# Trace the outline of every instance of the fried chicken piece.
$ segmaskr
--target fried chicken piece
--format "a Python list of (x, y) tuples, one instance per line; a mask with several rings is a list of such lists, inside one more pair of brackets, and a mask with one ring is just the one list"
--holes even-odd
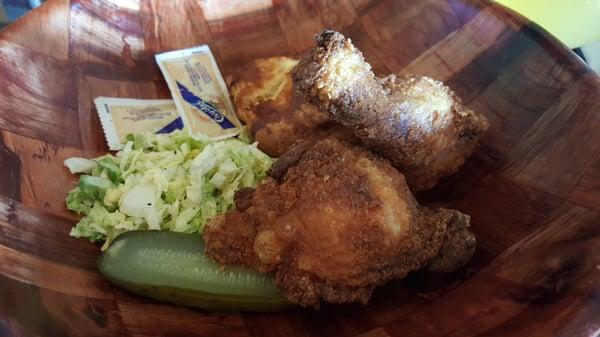
[(320, 125), (329, 119), (328, 114), (307, 103), (293, 88), (291, 71), (298, 61), (287, 57), (269, 57), (255, 60), (242, 67), (231, 86), (231, 93), (240, 119), (246, 124), (261, 150), (273, 157), (280, 157), (291, 145), (311, 132)]
[(442, 209), (433, 210), (420, 206), (411, 193), (402, 175), (385, 160), (360, 147), (333, 136), (301, 141), (275, 163), (268, 177), (255, 189), (243, 189), (236, 194), (236, 210), (213, 219), (204, 229), (207, 253), (220, 263), (244, 266), (263, 272), (274, 272), (276, 284), (288, 299), (303, 306), (318, 307), (321, 299), (331, 303), (367, 302), (374, 288), (391, 280), (401, 278), (411, 271), (422, 268), (438, 271), (448, 271), (462, 266), (473, 254), (475, 241), (468, 229), (468, 217), (457, 211)]
[(436, 257), (429, 262), (427, 268), (431, 272), (448, 273), (456, 270), (466, 265), (474, 253), (476, 246), (476, 239), (473, 233), (468, 230), (470, 222), (470, 216), (455, 210), (439, 209), (452, 214), (452, 217), (447, 224), (444, 241)]
[(301, 61), (295, 69), (294, 80), (298, 88), (308, 100), (322, 110), (328, 111), (332, 118), (355, 132), (365, 144), (390, 160), (392, 164), (403, 173), (413, 191), (428, 189), (434, 186), (440, 178), (456, 172), (477, 146), (479, 135), (488, 128), (488, 124), (484, 117), (465, 107), (454, 93), (440, 82), (427, 77), (409, 76), (398, 78), (394, 75), (381, 78), (375, 76), (369, 64), (365, 62), (361, 52), (352, 45), (351, 41), (338, 32), (326, 30), (316, 36), (317, 46), (308, 58)]

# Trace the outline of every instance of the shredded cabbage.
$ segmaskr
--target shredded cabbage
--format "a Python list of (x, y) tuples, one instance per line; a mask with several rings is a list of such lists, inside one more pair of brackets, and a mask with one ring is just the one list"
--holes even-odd
[(64, 163), (75, 172), (88, 173), (81, 176), (79, 183), (66, 197), (67, 208), (85, 216), (70, 231), (70, 236), (87, 238), (93, 242), (105, 240), (104, 250), (118, 234), (128, 231), (141, 229), (160, 230), (194, 233), (201, 233), (206, 222), (216, 215), (231, 210), (234, 206), (234, 195), (237, 190), (246, 187), (253, 187), (264, 178), (273, 160), (258, 149), (256, 145), (234, 138), (217, 141), (212, 141), (205, 137), (192, 137), (179, 131), (166, 135), (160, 134), (156, 135), (148, 134), (129, 135), (123, 149), (114, 155), (109, 154), (95, 159), (69, 158)]

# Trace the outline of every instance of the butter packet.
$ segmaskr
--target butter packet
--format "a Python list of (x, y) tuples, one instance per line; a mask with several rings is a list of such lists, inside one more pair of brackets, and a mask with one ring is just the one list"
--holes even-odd
[(239, 133), (242, 124), (237, 117), (226, 86), (214, 57), (207, 45), (168, 52), (155, 55), (156, 61), (167, 83), (176, 106), (187, 128), (191, 135), (204, 134), (217, 139), (233, 136)]
[(97, 97), (94, 101), (108, 145), (110, 150), (120, 150), (126, 142), (126, 135), (132, 133), (143, 133), (147, 132), (160, 133), (169, 133), (178, 129), (183, 129), (184, 125), (183, 121), (173, 101), (169, 99), (151, 100), (123, 98)]

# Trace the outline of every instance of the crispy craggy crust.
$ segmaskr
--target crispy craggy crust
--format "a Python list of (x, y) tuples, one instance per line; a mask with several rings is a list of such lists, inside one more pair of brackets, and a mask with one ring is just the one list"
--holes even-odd
[[(360, 147), (340, 139), (344, 133), (334, 133), (326, 138), (316, 137), (300, 142), (277, 162), (267, 179), (254, 190), (241, 190), (236, 196), (237, 210), (219, 217), (207, 224), (204, 231), (207, 253), (221, 263), (245, 266), (264, 272), (274, 272), (276, 284), (290, 300), (304, 306), (318, 307), (321, 300), (334, 303), (367, 302), (374, 288), (391, 280), (401, 278), (411, 271), (426, 267), (436, 270), (458, 267), (456, 262), (467, 261), (472, 252), (453, 237), (468, 237), (468, 220), (455, 211), (427, 209), (418, 205), (405, 182), (404, 177), (385, 160)], [(449, 235), (448, 226), (456, 230)], [(452, 225), (459, 218), (466, 221), (458, 221), (459, 225)], [(447, 244), (443, 241), (449, 238), (451, 242)], [(442, 252), (449, 257), (438, 256)]]
[(470, 220), (470, 216), (455, 210), (441, 209), (437, 211), (443, 212), (451, 216), (448, 222), (443, 243), (436, 257), (429, 262), (427, 269), (433, 272), (447, 273), (458, 269), (466, 265), (473, 255), (476, 248), (476, 239), (474, 234), (468, 230)]
[(390, 160), (392, 164), (404, 174), (412, 190), (417, 191), (433, 187), (440, 178), (456, 172), (477, 146), (479, 135), (488, 128), (488, 124), (484, 117), (465, 107), (454, 93), (440, 82), (427, 77), (409, 76), (398, 78), (393, 75), (382, 78), (376, 77), (360, 52), (340, 33), (327, 30), (317, 35), (317, 46), (308, 58), (302, 60), (295, 68), (294, 81), (299, 91), (303, 93), (306, 99), (322, 110), (327, 111), (333, 119), (352, 130), (365, 144)]
[(248, 127), (255, 140), (259, 143), (258, 147), (263, 151), (273, 157), (279, 157), (293, 144), (300, 139), (308, 135), (329, 119), (328, 114), (319, 110), (304, 100), (293, 88), (291, 71), (298, 61), (287, 57), (257, 58), (242, 67), (234, 78), (231, 85), (231, 92), (239, 117)]

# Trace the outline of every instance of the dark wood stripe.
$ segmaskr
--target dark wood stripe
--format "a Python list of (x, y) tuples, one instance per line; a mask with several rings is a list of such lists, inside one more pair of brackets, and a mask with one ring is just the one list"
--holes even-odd
[(481, 180), (502, 166), (506, 162), (501, 154), (496, 153), (484, 144), (481, 144), (479, 148), (468, 158), (458, 172), (450, 176), (442, 178), (435, 187), (429, 190), (417, 192), (416, 196), (419, 201), (425, 205), (432, 207), (441, 207), (455, 200), (460, 199), (468, 195), (468, 193), (479, 186)]
[(14, 152), (20, 162), (20, 175), (19, 179), (21, 192), (19, 201), (28, 208), (32, 208), (70, 219), (77, 219), (72, 212), (66, 211), (64, 198), (56, 197), (61, 195), (66, 196), (67, 192), (72, 189), (76, 182), (78, 177), (70, 173), (63, 163), (66, 158), (83, 155), (81, 150), (69, 147), (62, 147), (15, 134), (7, 131), (3, 131), (4, 146)]
[[(21, 283), (10, 279), (0, 275), (0, 314), (3, 316), (1, 322), (14, 322), (15, 328), (5, 325), (3, 328), (7, 330), (7, 334), (2, 334), (2, 336), (19, 336), (21, 332), (25, 333), (29, 336), (46, 336), (67, 337), (68, 335), (63, 327), (59, 326), (47, 310), (40, 295), (39, 288), (31, 285)], [(3, 332), (1, 327), (0, 332)]]
[[(508, 28), (497, 40), (495, 44), (463, 70), (454, 75), (447, 83), (467, 104), (469, 103), (505, 72), (510, 72), (511, 68), (516, 69), (526, 67), (535, 69), (537, 62), (547, 62), (551, 68), (545, 69), (538, 69), (538, 71), (555, 71), (559, 70), (571, 78), (567, 84), (573, 82), (590, 71), (587, 67), (574, 63), (570, 66), (557, 66), (556, 61), (547, 59), (549, 45), (544, 41), (538, 27), (532, 24), (526, 24), (518, 32)], [(565, 62), (571, 59), (566, 57), (563, 50), (554, 46), (552, 52), (561, 60)], [(530, 81), (536, 78), (536, 74), (532, 74), (533, 78), (520, 72), (515, 72), (515, 77), (519, 75), (521, 80)], [(558, 98), (559, 94), (555, 93), (547, 95), (546, 99)], [(538, 99), (531, 99), (523, 102), (540, 103)], [(549, 89), (542, 83), (538, 83), (542, 89)], [(522, 89), (520, 83), (514, 87), (518, 90)], [(548, 80), (547, 76), (537, 75), (542, 79)], [(561, 75), (556, 73), (551, 75), (556, 78)], [(564, 89), (560, 87), (549, 88), (557, 90)], [(536, 53), (537, 57), (527, 54)], [(534, 58), (535, 62), (530, 62)]]
[(332, 336), (338, 334), (349, 336), (354, 336), (373, 329), (377, 327), (378, 323), (374, 321), (365, 308), (358, 304), (350, 305), (332, 305), (324, 304), (319, 311), (308, 309), (302, 311), (301, 316), (303, 326), (312, 327), (315, 336)]
[(2, 132), (0, 130), (0, 173), (2, 176), (2, 180), (0, 183), (0, 194), (4, 195), (9, 200), (20, 200), (20, 160), (18, 156), (7, 148), (4, 141)]
[(594, 71), (570, 49), (543, 28), (534, 22), (530, 22), (520, 31), (525, 35), (536, 42), (540, 46), (545, 50), (546, 54), (552, 56), (556, 66), (573, 73), (576, 74), (576, 77), (580, 77), (590, 73), (594, 73)]
[(277, 25), (277, 16), (276, 16), (274, 7), (269, 7), (262, 10), (246, 13), (239, 15), (215, 19), (206, 22), (212, 38), (219, 40), (225, 38), (238, 37), (242, 37), (247, 34), (250, 28), (255, 29), (271, 28)]
[(403, 69), (400, 75), (404, 75), (411, 74), (429, 76), (444, 82), (461, 70), (493, 45), (500, 34), (508, 28), (513, 27), (504, 21), (502, 16), (498, 15), (494, 7), (487, 7), (476, 15), (469, 21), (424, 52)]
[(24, 336), (72, 336), (76, 335), (95, 336), (127, 336), (127, 331), (120, 317), (115, 300), (110, 299), (106, 300), (83, 297), (64, 294), (22, 283), (0, 275), (0, 313), (3, 317), (0, 323), (7, 318), (15, 324), (6, 328), (10, 333), (0, 336), (22, 336), (17, 333), (22, 331)]
[(569, 192), (567, 197), (571, 201), (585, 207), (593, 208), (600, 211), (600, 154), (596, 159), (596, 160), (588, 169), (573, 188)]
[(90, 243), (83, 239), (76, 239), (69, 236), (69, 231), (76, 222), (45, 213), (24, 208), (20, 203), (0, 195), (0, 244), (23, 253), (54, 261), (58, 263), (88, 270), (96, 270), (96, 258), (100, 253), (99, 246)]
[[(164, 81), (157, 65), (154, 59), (154, 54), (146, 56), (135, 61), (136, 67), (130, 67), (126, 66), (119, 62), (121, 59), (120, 56), (112, 55), (106, 55), (103, 51), (89, 47), (84, 47), (89, 54), (109, 62), (118, 62), (120, 63), (108, 63), (90, 62), (82, 61), (78, 63), (77, 67), (81, 74), (88, 76), (113, 80), (132, 81)], [(78, 48), (84, 46), (75, 46)]]
[(563, 199), (516, 183), (497, 175), (489, 175), (480, 181), (468, 194), (450, 203), (448, 207), (459, 210), (471, 216), (471, 226), (476, 235), (479, 246), (486, 250), (494, 258), (520, 240), (543, 227), (552, 219), (562, 212), (561, 207), (569, 203)]
[[(503, 175), (520, 182), (557, 195), (565, 195), (572, 190), (600, 155), (600, 134), (597, 130), (600, 125), (600, 101), (592, 94), (600, 92), (600, 80), (597, 75), (591, 73), (581, 77), (543, 114), (523, 137), (507, 159), (507, 164), (503, 169)], [(552, 171), (547, 171), (548, 163), (552, 163)], [(572, 151), (576, 143), (577, 151)]]
[(118, 300), (118, 313), (126, 327), (127, 335), (136, 336), (154, 336), (177, 337), (181, 336), (190, 337), (220, 336), (243, 337), (253, 336), (247, 330), (243, 320), (238, 313), (209, 312), (196, 309), (172, 305), (137, 296), (129, 296), (125, 295), (123, 300)]
[[(184, 1), (177, 2), (173, 1), (164, 1), (151, 0), (140, 2), (140, 6), (144, 36), (144, 50), (153, 53), (185, 48), (213, 42), (201, 5), (202, 4), (192, 2)], [(175, 18), (187, 18), (180, 20), (171, 20)]]
[[(275, 8), (240, 15), (234, 18), (226, 18), (207, 22), (208, 30), (215, 41), (210, 45), (217, 58), (222, 72), (224, 76), (232, 75), (237, 72), (242, 65), (256, 58), (278, 55), (288, 55), (292, 56), (292, 50), (289, 46), (283, 31), (279, 28)], [(246, 47), (243, 52), (233, 46), (245, 45)], [(264, 36), (269, 36), (268, 40), (261, 39)], [(277, 53), (273, 54), (274, 49)], [(253, 26), (252, 30), (248, 29)]]
[(526, 51), (536, 45), (535, 41), (529, 39), (511, 28), (507, 28), (498, 38), (496, 42), (485, 52), (473, 61), (465, 68), (450, 78), (446, 83), (451, 88), (461, 97), (466, 104), (470, 103), (475, 97), (485, 90), (485, 88), (498, 78), (501, 73), (512, 63), (518, 61), (520, 57)]
[[(371, 8), (367, 14), (363, 15), (360, 21), (363, 30), (355, 36), (350, 36), (353, 42), (359, 47), (363, 44), (373, 43), (376, 47), (377, 58), (385, 60), (386, 66), (392, 73), (398, 73), (421, 54), (447, 36), (448, 33), (459, 29), (462, 25), (448, 2), (444, 1), (413, 1), (405, 2), (387, 0), (379, 3)], [(435, 25), (424, 25), (423, 22), (436, 22)], [(418, 40), (413, 38), (419, 36)]]
[[(390, 324), (384, 326), (390, 336), (401, 336), (403, 331), (410, 331), (415, 336), (447, 336), (486, 335), (497, 327), (515, 320), (521, 321), (519, 315), (525, 310), (530, 310), (544, 315), (539, 317), (544, 322), (535, 333), (539, 335), (555, 335), (556, 324), (576, 318), (578, 313), (567, 309), (575, 298), (595, 299), (600, 281), (600, 275), (597, 271), (600, 255), (591, 253), (600, 249), (600, 229), (597, 225), (600, 220), (600, 213), (570, 205), (562, 208), (562, 214), (547, 224), (545, 228), (520, 241), (496, 259), (485, 269), (450, 292), (425, 307)], [(507, 334), (515, 336), (527, 335), (522, 331), (517, 330)], [(600, 316), (595, 316), (588, 324), (600, 324)], [(580, 240), (573, 241), (582, 231), (589, 234)], [(551, 315), (552, 310), (561, 306), (563, 310), (558, 314)], [(528, 321), (527, 327), (536, 322)], [(460, 301), (461, 305), (455, 305)]]
[(259, 337), (293, 336), (304, 337), (319, 336), (318, 331), (313, 324), (305, 325), (303, 320), (300, 316), (303, 314), (301, 309), (294, 309), (285, 311), (264, 314), (252, 313), (246, 313), (242, 314), (247, 329), (251, 336)]
[(460, 20), (462, 24), (465, 24), (471, 20), (475, 16), (486, 8), (492, 4), (488, 1), (474, 0), (447, 0), (453, 10), (455, 14)]
[[(554, 61), (545, 57), (546, 51), (536, 44), (532, 44), (522, 51), (517, 59), (504, 65), (497, 75), (480, 93), (472, 98), (469, 107), (487, 117), (490, 127), (482, 139), (480, 148), (465, 164), (457, 174), (443, 179), (433, 190), (420, 193), (421, 200), (434, 201), (441, 203), (459, 198), (478, 185), (482, 177), (507, 165), (509, 154), (534, 124), (550, 107), (558, 102), (569, 86), (577, 80), (578, 74), (555, 67)], [(476, 69), (472, 69), (466, 74), (455, 76), (475, 76)], [(498, 46), (493, 48), (511, 48), (510, 44), (504, 47)], [(536, 59), (535, 64), (526, 60)], [(485, 54), (484, 59), (491, 56)]]

